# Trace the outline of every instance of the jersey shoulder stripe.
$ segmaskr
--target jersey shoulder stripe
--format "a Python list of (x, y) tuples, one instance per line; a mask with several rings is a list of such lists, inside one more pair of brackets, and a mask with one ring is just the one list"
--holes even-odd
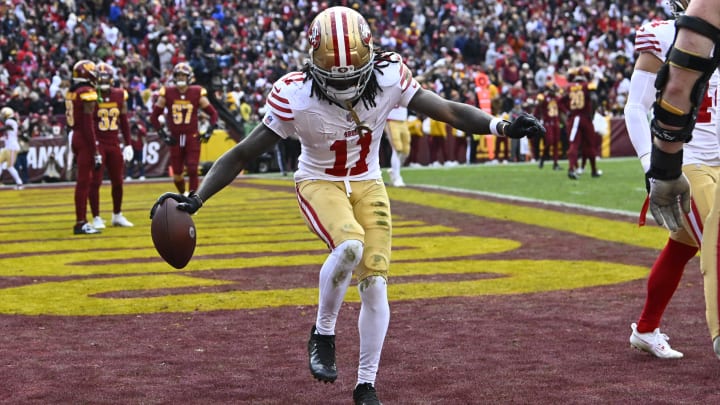
[(637, 35), (635, 42), (635, 48), (636, 52), (661, 52), (659, 40), (658, 42), (653, 35)]
[(635, 41), (635, 51), (639, 53), (651, 53), (659, 59), (664, 61), (667, 53), (674, 40), (675, 32), (675, 28), (674, 21), (670, 20), (655, 21), (644, 24), (638, 31)]
[(79, 97), (80, 99), (88, 102), (97, 101), (98, 97), (96, 91), (85, 91), (81, 93), (80, 92)]
[(376, 74), (379, 87), (385, 87), (400, 86), (403, 92), (409, 87), (413, 80), (411, 71), (403, 62), (402, 58), (398, 53), (390, 52), (382, 55), (383, 59), (375, 62), (375, 69), (380, 70), (383, 74)]
[(272, 89), (266, 101), (270, 111), (279, 119), (285, 121), (292, 121), (294, 118), (293, 106), (294, 100), (299, 98), (295, 96), (307, 85), (308, 87), (311, 83), (305, 81), (305, 74), (301, 72), (291, 72), (282, 77), (273, 84)]
[(401, 78), (400, 83), (402, 90), (402, 92), (405, 92), (410, 85), (412, 81), (413, 77), (411, 72), (410, 71), (410, 70), (405, 64), (401, 62), (400, 74)]

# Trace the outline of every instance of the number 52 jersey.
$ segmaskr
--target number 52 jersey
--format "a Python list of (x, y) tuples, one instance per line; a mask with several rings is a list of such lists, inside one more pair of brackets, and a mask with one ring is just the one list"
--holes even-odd
[(359, 121), (370, 128), (372, 134), (361, 134), (352, 112), (326, 100), (311, 97), (312, 79), (307, 80), (304, 72), (290, 72), (275, 82), (266, 102), (266, 112), (262, 122), (282, 138), (295, 137), (299, 139), (302, 148), (294, 178), (296, 182), (313, 179), (335, 181), (350, 180), (355, 181), (381, 178), (379, 151), (381, 140), (388, 115), (396, 105), (406, 107), (420, 87), (397, 53), (392, 55), (389, 61), (376, 61), (374, 74), (380, 88), (377, 93), (374, 107), (368, 106), (360, 99), (353, 107)]

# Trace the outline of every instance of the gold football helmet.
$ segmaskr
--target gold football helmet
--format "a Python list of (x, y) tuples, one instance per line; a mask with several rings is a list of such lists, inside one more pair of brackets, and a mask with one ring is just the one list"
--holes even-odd
[(10, 107), (3, 107), (0, 111), (0, 118), (3, 122), (4, 121), (14, 116), (14, 110)]
[(374, 57), (372, 34), (369, 25), (362, 15), (350, 8), (344, 7), (331, 7), (319, 13), (310, 25), (308, 32), (310, 47), (310, 74), (328, 98), (343, 105), (347, 102), (351, 102), (360, 98), (373, 73)]
[(683, 14), (687, 8), (690, 2), (690, 0), (669, 0), (670, 7), (674, 16), (676, 17)]

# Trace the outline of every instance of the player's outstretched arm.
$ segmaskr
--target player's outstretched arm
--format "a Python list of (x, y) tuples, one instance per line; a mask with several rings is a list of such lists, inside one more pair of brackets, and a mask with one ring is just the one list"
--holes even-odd
[(504, 121), (489, 114), (474, 106), (445, 99), (434, 93), (421, 88), (413, 97), (408, 105), (409, 109), (422, 113), (435, 120), (445, 122), (457, 129), (469, 134), (491, 134), (515, 138), (543, 136), (546, 131), (538, 119), (528, 114), (522, 114), (512, 122)]
[(260, 124), (242, 141), (226, 152), (214, 163), (202, 182), (198, 190), (192, 191), (187, 196), (175, 193), (165, 193), (159, 197), (151, 210), (150, 218), (165, 199), (171, 198), (179, 202), (177, 208), (192, 214), (199, 210), (208, 199), (233, 181), (249, 162), (274, 146), (281, 138), (264, 124)]
[(198, 195), (204, 202), (235, 179), (240, 172), (246, 167), (248, 163), (266, 151), (272, 148), (280, 139), (278, 135), (263, 124), (259, 124), (248, 136), (235, 146), (226, 152), (214, 163), (197, 191)]

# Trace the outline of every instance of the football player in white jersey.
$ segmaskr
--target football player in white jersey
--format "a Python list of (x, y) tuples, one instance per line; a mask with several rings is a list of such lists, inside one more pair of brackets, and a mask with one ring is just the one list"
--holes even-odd
[[(690, 140), (691, 132), (699, 116), (703, 92), (710, 78), (720, 64), (720, 0), (693, 0), (688, 6), (686, 13), (677, 19), (677, 32), (666, 62), (660, 70), (655, 85), (658, 90), (653, 108), (654, 115), (651, 124), (653, 139), (650, 170), (651, 179), (650, 202), (650, 211), (657, 222), (671, 230), (686, 226), (683, 222), (684, 214), (690, 212), (690, 183), (681, 170), (685, 142)], [(719, 253), (718, 238), (720, 231), (720, 187), (716, 187), (710, 214), (705, 219), (701, 257), (701, 272), (704, 278), (706, 310), (706, 316), (715, 354), (720, 358), (720, 328), (717, 283), (720, 264), (717, 257)]]
[(15, 113), (13, 109), (9, 107), (3, 107), (0, 111), (0, 119), (3, 123), (2, 130), (2, 136), (0, 136), (4, 141), (4, 146), (0, 151), (0, 177), (6, 168), (16, 182), (15, 189), (22, 189), (23, 184), (18, 172), (14, 166), (20, 147), (18, 139), (18, 130), (19, 126), (15, 117)]
[[(703, 223), (711, 208), (714, 197), (714, 189), (720, 174), (720, 148), (717, 131), (718, 119), (717, 99), (720, 77), (716, 70), (710, 80), (699, 107), (697, 119), (691, 141), (684, 145), (683, 170), (690, 182), (692, 190), (692, 207), (685, 219), (685, 227), (670, 233), (667, 243), (654, 263), (648, 278), (646, 300), (638, 322), (631, 325), (630, 344), (634, 347), (664, 359), (681, 358), (684, 354), (671, 348), (667, 341), (667, 335), (660, 332), (659, 325), (665, 309), (678, 286), (687, 262), (696, 255), (702, 239)], [(655, 80), (675, 37), (675, 20), (648, 22), (638, 30), (635, 41), (635, 49), (639, 53), (631, 80), (631, 88), (625, 110), (625, 120), (629, 135), (645, 173), (649, 173), (652, 138), (648, 115), (656, 96)], [(671, 5), (677, 14), (684, 11), (690, 1), (673, 1)], [(717, 290), (717, 279), (705, 276), (705, 289)], [(718, 313), (716, 304), (708, 306), (708, 311)], [(641, 215), (641, 223), (644, 218), (644, 211)]]
[(299, 206), (309, 228), (328, 246), (330, 252), (319, 272), (319, 306), (316, 320), (311, 329), (308, 347), (310, 373), (319, 381), (334, 382), (338, 376), (335, 361), (335, 325), (346, 292), (355, 274), (361, 302), (358, 324), (360, 343), (359, 367), (353, 396), (356, 403), (379, 404), (374, 385), (390, 315), (387, 293), (387, 279), (391, 253), (391, 210), (379, 163), (379, 147), (389, 113), (398, 104), (469, 133), (488, 133), (515, 138), (543, 135), (544, 129), (537, 118), (526, 114), (510, 122), (492, 116), (473, 106), (449, 101), (421, 88), (398, 54), (374, 49), (372, 35), (367, 21), (358, 12), (346, 7), (331, 7), (319, 13), (308, 27), (309, 59), (301, 71), (290, 73), (275, 82), (266, 102), (266, 113), (261, 123), (241, 142), (216, 161), (198, 189), (187, 196), (171, 192), (160, 196), (150, 215), (165, 198), (177, 199), (179, 209), (194, 213), (212, 196), (233, 181), (246, 164), (284, 138), (295, 135), (302, 142), (298, 168), (294, 175)]

